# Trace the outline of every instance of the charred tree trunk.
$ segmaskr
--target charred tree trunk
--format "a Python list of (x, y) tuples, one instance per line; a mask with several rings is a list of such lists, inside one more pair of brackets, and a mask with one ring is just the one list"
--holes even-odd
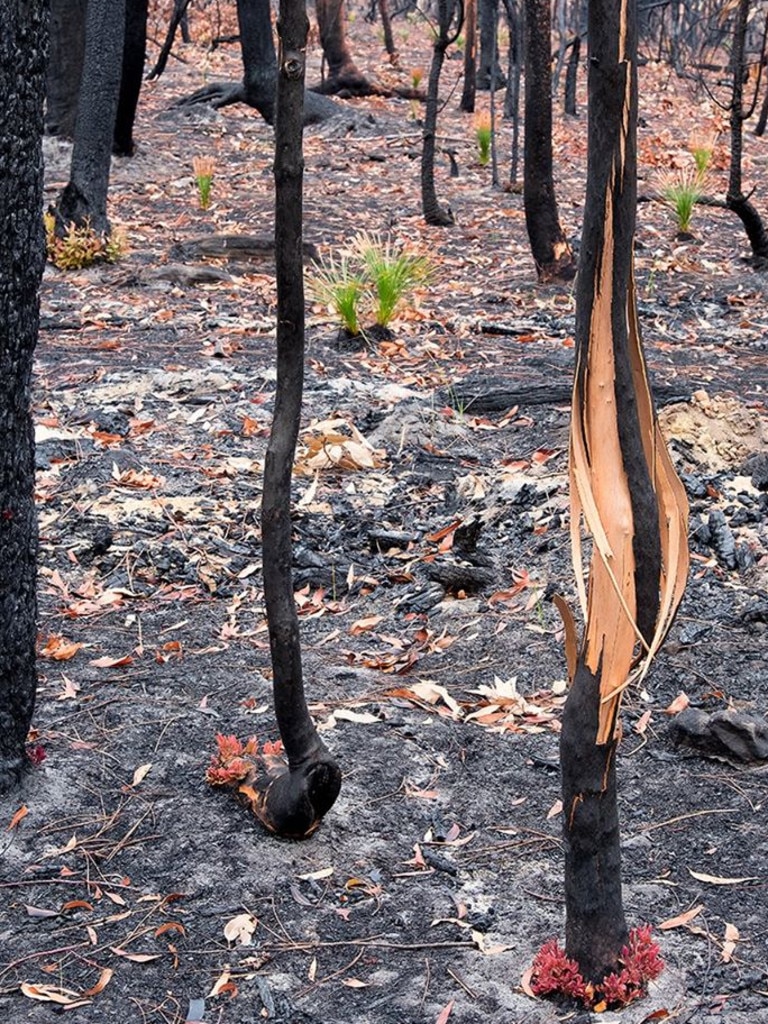
[(87, 0), (52, 0), (50, 22), (50, 42), (46, 89), (45, 132), (49, 134), (69, 139), (73, 138), (74, 134), (85, 49), (85, 29)]
[(183, 27), (186, 23), (187, 9), (192, 0), (174, 0), (174, 6), (166, 36), (155, 64), (149, 74), (147, 79), (152, 80), (160, 76), (164, 71), (171, 53), (178, 28), (182, 25), (182, 38), (185, 43), (189, 41), (184, 35)]
[(538, 276), (541, 281), (572, 278), (574, 270), (572, 253), (560, 224), (554, 186), (552, 144), (551, 49), (551, 14), (549, 0), (525, 0), (525, 113), (524, 136), (524, 201), (527, 230)]
[(381, 18), (385, 49), (390, 59), (390, 63), (394, 66), (398, 66), (398, 60), (399, 54), (393, 37), (391, 18), (389, 6), (389, 0), (378, 0), (379, 14)]
[(564, 93), (564, 111), (567, 116), (577, 116), (577, 108), (576, 101), (578, 70), (581, 47), (581, 37), (577, 34), (573, 39), (566, 69)]
[[(561, 735), (561, 764), (565, 850), (566, 952), (577, 961), (585, 980), (596, 983), (615, 968), (628, 934), (623, 911), (616, 783), (617, 719), (620, 697), (638, 662), (638, 646), (647, 664), (666, 633), (684, 589), (687, 566), (687, 502), (659, 431), (649, 387), (637, 320), (632, 262), (636, 206), (637, 45), (635, 1), (589, 0), (589, 112), (587, 189), (576, 298), (576, 367), (571, 430), (571, 525), (577, 583), (587, 621), (580, 651), (571, 648), (568, 661), (572, 684), (564, 711)], [(594, 540), (587, 594), (582, 583), (579, 524), (582, 513)]]
[(328, 67), (328, 76), (318, 91), (325, 94), (368, 95), (371, 90), (371, 84), (357, 67), (352, 56), (347, 39), (345, 26), (346, 12), (344, 0), (316, 0), (316, 13), (321, 43)]
[(88, 225), (100, 236), (108, 235), (110, 229), (107, 214), (107, 202), (112, 146), (120, 84), (125, 26), (125, 0), (89, 0), (86, 25), (86, 48), (69, 182), (53, 208), (57, 233), (64, 234), (71, 222), (80, 227)]
[(509, 29), (508, 81), (504, 106), (504, 117), (512, 121), (512, 136), (510, 170), (510, 184), (513, 190), (518, 191), (520, 132), (520, 92), (523, 54), (524, 18), (523, 10), (518, 0), (505, 0), (505, 5)]
[(0, 88), (5, 110), (0, 122), (0, 151), (3, 155), (3, 172), (0, 178), (0, 231), (3, 242), (0, 252), (0, 595), (0, 793), (17, 784), (27, 761), (24, 748), (35, 704), (36, 587), (37, 530), (34, 497), (34, 434), (30, 408), (30, 382), (39, 321), (39, 289), (44, 263), (44, 243), (41, 214), (43, 189), (41, 145), (45, 88), (45, 60), (48, 31), (48, 4), (43, 0), (33, 3), (0, 0)]
[(291, 482), (303, 392), (305, 313), (302, 253), (303, 165), (302, 135), (307, 26), (305, 0), (281, 0), (279, 19), (280, 44), (275, 133), (275, 239), (277, 290), (277, 385), (275, 409), (265, 463), (262, 509), (264, 585), (272, 661), (275, 711), (289, 767), (265, 785), (256, 812), (269, 829), (284, 837), (303, 838), (313, 833), (337, 797), (341, 782), (341, 773), (322, 742), (309, 715), (304, 692), (299, 627), (294, 595), (292, 568)]
[(468, 113), (473, 113), (475, 109), (476, 93), (477, 34), (477, 0), (465, 0), (465, 17), (464, 34), (465, 38), (463, 67), (464, 71), (463, 91), (460, 103), (460, 111)]
[[(450, 226), (455, 222), (450, 207), (442, 207), (437, 198), (434, 177), (439, 89), (439, 81), (447, 49), (457, 38), (463, 22), (463, 8), (454, 0), (438, 0), (438, 32), (433, 43), (433, 54), (430, 69), (424, 119), (421, 170), (421, 186), (422, 208), (426, 223), (436, 226)], [(457, 24), (451, 29), (455, 15)]]
[(237, 10), (244, 70), (245, 102), (257, 110), (268, 124), (274, 125), (277, 82), (277, 62), (272, 31), (270, 0), (237, 0)]
[(745, 56), (745, 43), (750, 0), (739, 0), (735, 16), (732, 53), (733, 75), (730, 115), (730, 130), (731, 144), (729, 181), (726, 204), (741, 220), (750, 243), (754, 263), (764, 269), (768, 263), (768, 237), (761, 217), (756, 208), (743, 193), (742, 174), (743, 124), (745, 120), (743, 90), (746, 67)]
[(498, 31), (498, 12), (499, 0), (477, 0), (479, 11), (480, 41), (478, 66), (476, 82), (477, 89), (484, 91), (503, 88), (507, 82), (498, 61), (497, 35)]
[(148, 0), (126, 0), (126, 20), (120, 89), (115, 124), (113, 142), (113, 154), (120, 156), (133, 156), (135, 149), (133, 130), (142, 82), (146, 51)]

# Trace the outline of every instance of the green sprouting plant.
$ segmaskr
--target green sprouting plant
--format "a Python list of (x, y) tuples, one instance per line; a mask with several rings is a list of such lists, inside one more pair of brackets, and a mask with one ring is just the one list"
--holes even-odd
[(347, 253), (341, 253), (337, 259), (332, 254), (316, 264), (310, 283), (311, 290), (319, 301), (331, 306), (340, 318), (344, 328), (352, 337), (360, 334), (359, 305), (364, 292), (365, 284), (356, 260)]
[(98, 235), (88, 222), (81, 226), (70, 223), (63, 237), (56, 236), (56, 220), (53, 212), (49, 211), (43, 215), (46, 239), (47, 258), (58, 268), (64, 270), (81, 269), (98, 262), (115, 263), (126, 251), (126, 244), (124, 235), (116, 229), (103, 236)]
[(414, 289), (429, 278), (431, 269), (429, 261), (426, 256), (404, 250), (398, 247), (389, 239), (383, 240), (379, 235), (362, 232), (353, 241), (353, 250), (360, 259), (373, 296), (373, 311), (374, 323), (380, 327), (387, 327), (400, 304), (407, 299)]
[(662, 185), (661, 194), (673, 211), (677, 221), (679, 234), (688, 234), (694, 207), (702, 196), (701, 181), (697, 173), (692, 173), (687, 170), (682, 170), (667, 178)]
[(711, 164), (713, 158), (715, 138), (707, 138), (700, 134), (696, 133), (690, 140), (689, 147), (694, 160), (697, 182), (703, 183)]
[(335, 257), (331, 254), (316, 264), (310, 279), (310, 289), (318, 300), (331, 306), (340, 318), (348, 335), (355, 336), (366, 332), (361, 325), (362, 316), (370, 317), (377, 327), (386, 328), (402, 303), (408, 299), (415, 288), (429, 278), (431, 270), (430, 261), (425, 256), (402, 249), (389, 239), (385, 240), (376, 234), (361, 232), (353, 240), (350, 246)]
[(490, 115), (484, 112), (477, 115), (474, 122), (475, 132), (478, 147), (480, 164), (484, 166), (489, 163), (492, 137), (492, 129)]
[(193, 160), (193, 171), (198, 191), (200, 209), (207, 210), (210, 204), (211, 189), (214, 176), (215, 166), (214, 160), (210, 157), (195, 157)]

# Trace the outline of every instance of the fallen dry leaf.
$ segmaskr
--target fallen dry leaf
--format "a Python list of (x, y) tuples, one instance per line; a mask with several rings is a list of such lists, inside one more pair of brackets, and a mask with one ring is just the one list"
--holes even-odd
[(131, 784), (131, 788), (138, 786), (144, 779), (152, 768), (152, 763), (147, 763), (141, 765), (135, 770)]
[(224, 936), (229, 943), (237, 943), (240, 945), (246, 946), (251, 944), (253, 934), (257, 926), (258, 922), (251, 914), (246, 912), (231, 919), (224, 927)]
[(25, 982), (20, 985), (20, 991), (29, 998), (40, 1001), (47, 1001), (70, 1007), (86, 1005), (91, 1001), (84, 1000), (80, 994), (71, 990), (44, 985), (33, 985)]
[(673, 700), (668, 707), (664, 709), (665, 713), (671, 715), (675, 715), (688, 707), (690, 703), (688, 696), (683, 692), (681, 691)]
[(735, 948), (740, 936), (737, 928), (732, 923), (726, 923), (724, 937), (724, 941), (721, 954), (722, 960), (727, 963), (731, 961)]
[(24, 817), (30, 812), (26, 805), (22, 805), (13, 815), (7, 828), (7, 830), (12, 830), (16, 828)]
[(691, 921), (699, 915), (704, 908), (704, 904), (700, 904), (683, 913), (668, 919), (658, 925), (659, 930), (669, 930), (687, 925)]
[(111, 945), (110, 949), (117, 955), (135, 963), (144, 963), (153, 961), (162, 957), (163, 954), (153, 954), (131, 953), (119, 947), (112, 947)]
[(110, 982), (114, 974), (114, 970), (110, 968), (103, 968), (99, 978), (95, 985), (81, 994), (86, 997), (99, 995)]
[(717, 876), (698, 872), (688, 869), (690, 875), (697, 880), (714, 885), (735, 885), (758, 880), (756, 876), (735, 877), (737, 878)]
[(359, 989), (369, 987), (369, 983), (360, 980), (356, 978), (347, 978), (342, 980), (342, 984), (350, 988)]
[(454, 1004), (454, 1000), (450, 1000), (443, 1008), (436, 1019), (435, 1024), (446, 1024), (452, 1011)]

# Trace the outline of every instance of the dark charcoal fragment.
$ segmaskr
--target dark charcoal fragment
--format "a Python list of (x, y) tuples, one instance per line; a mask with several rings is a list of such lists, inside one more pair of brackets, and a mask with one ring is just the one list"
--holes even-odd
[(742, 612), (741, 617), (743, 621), (748, 623), (753, 622), (757, 622), (768, 623), (768, 600), (763, 600), (757, 599), (747, 608)]
[(749, 457), (742, 466), (742, 472), (751, 474), (751, 483), (758, 489), (764, 491), (768, 491), (768, 453), (760, 452)]
[(703, 498), (707, 496), (707, 490), (706, 483), (699, 477), (692, 474), (688, 474), (682, 473), (680, 478), (684, 485), (687, 494), (692, 498)]
[(710, 715), (699, 709), (689, 707), (680, 713), (670, 722), (669, 731), (674, 743), (689, 746), (711, 756), (726, 757), (745, 763), (768, 760), (768, 724), (763, 720), (732, 709), (716, 712)]
[(385, 552), (393, 548), (402, 549), (406, 549), (410, 543), (417, 543), (418, 537), (412, 533), (388, 530), (375, 529), (368, 532), (368, 537), (371, 550), (375, 552)]
[(718, 558), (729, 570), (737, 567), (736, 547), (733, 534), (725, 519), (723, 512), (715, 509), (709, 516), (710, 545)]
[(730, 709), (713, 714), (710, 719), (710, 728), (712, 733), (728, 751), (731, 756), (741, 761), (760, 761), (768, 759), (768, 725), (765, 721), (734, 710)]

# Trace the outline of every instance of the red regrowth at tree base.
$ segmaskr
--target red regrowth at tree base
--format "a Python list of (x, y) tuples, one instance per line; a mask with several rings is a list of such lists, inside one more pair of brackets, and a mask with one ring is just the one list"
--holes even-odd
[(631, 929), (628, 943), (622, 949), (619, 959), (620, 970), (606, 976), (598, 986), (584, 982), (576, 960), (569, 959), (554, 939), (544, 945), (534, 960), (531, 979), (531, 990), (537, 995), (559, 995), (580, 1001), (587, 1007), (604, 1009), (624, 1006), (645, 994), (647, 982), (659, 976), (665, 966), (660, 956), (659, 946), (653, 941), (650, 926), (646, 925)]
[(264, 743), (260, 748), (258, 738), (252, 737), (244, 744), (234, 735), (216, 734), (217, 753), (212, 756), (206, 772), (206, 781), (213, 786), (233, 785), (246, 779), (253, 774), (257, 767), (262, 768), (266, 765), (260, 763), (282, 755), (283, 748), (280, 741)]

